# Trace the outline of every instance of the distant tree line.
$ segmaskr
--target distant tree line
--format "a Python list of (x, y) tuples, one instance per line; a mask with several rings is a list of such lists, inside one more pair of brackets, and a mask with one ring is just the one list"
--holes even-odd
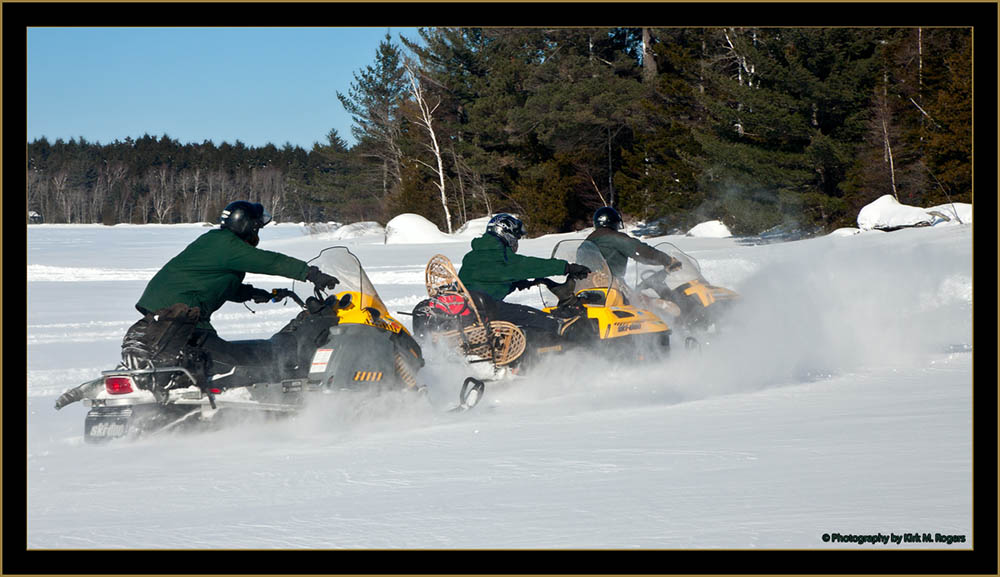
[(333, 130), (311, 149), (222, 143), (182, 144), (165, 135), (99, 144), (81, 139), (28, 142), (27, 208), (40, 212), (47, 222), (129, 223), (214, 221), (224, 204), (240, 197), (264, 203), (279, 221), (385, 221), (402, 212), (419, 213), (450, 232), (471, 219), (504, 210), (522, 215), (533, 235), (586, 227), (595, 208), (611, 204), (631, 218), (658, 222), (666, 233), (708, 219), (721, 219), (737, 234), (755, 234), (780, 225), (820, 229), (852, 225), (860, 207), (887, 193), (904, 203), (925, 206), (953, 201), (971, 202), (972, 96), (971, 31), (966, 28), (609, 28), (425, 28), (417, 39), (385, 37), (372, 64), (356, 72), (349, 91), (336, 96), (353, 118), (351, 147)]

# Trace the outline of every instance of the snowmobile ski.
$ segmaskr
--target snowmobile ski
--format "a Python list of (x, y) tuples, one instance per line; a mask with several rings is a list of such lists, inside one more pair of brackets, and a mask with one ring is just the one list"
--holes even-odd
[(447, 411), (449, 412), (463, 412), (471, 409), (477, 405), (483, 396), (485, 388), (485, 383), (481, 380), (470, 376), (465, 379), (459, 394), (460, 400), (459, 404), (455, 407)]

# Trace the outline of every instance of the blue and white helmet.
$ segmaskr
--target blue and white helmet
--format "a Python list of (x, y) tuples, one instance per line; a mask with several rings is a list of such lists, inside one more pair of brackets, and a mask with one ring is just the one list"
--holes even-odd
[(507, 213), (498, 213), (491, 218), (486, 227), (486, 232), (497, 237), (516, 253), (518, 245), (518, 240), (525, 235), (525, 229), (522, 221)]

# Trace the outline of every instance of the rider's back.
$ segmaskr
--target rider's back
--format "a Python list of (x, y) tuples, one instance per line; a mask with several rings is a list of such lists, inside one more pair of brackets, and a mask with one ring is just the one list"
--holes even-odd
[(308, 268), (305, 262), (281, 254), (252, 247), (232, 232), (224, 229), (213, 229), (200, 236), (173, 258), (150, 280), (136, 305), (137, 308), (153, 312), (180, 303), (199, 308), (202, 312), (201, 326), (207, 328), (210, 315), (237, 294), (247, 272), (252, 272), (304, 279)]
[(585, 239), (597, 245), (608, 264), (613, 275), (618, 278), (623, 278), (627, 267), (628, 259), (632, 258), (644, 263), (668, 265), (671, 260), (669, 256), (642, 242), (622, 232), (609, 228), (598, 227)]
[(461, 267), (458, 274), (460, 279), (468, 290), (485, 293), (496, 300), (503, 300), (512, 290), (512, 283), (516, 281), (565, 274), (567, 263), (560, 259), (549, 259), (520, 255), (511, 250), (493, 235), (486, 234), (473, 240), (471, 244), (472, 248), (463, 258)]

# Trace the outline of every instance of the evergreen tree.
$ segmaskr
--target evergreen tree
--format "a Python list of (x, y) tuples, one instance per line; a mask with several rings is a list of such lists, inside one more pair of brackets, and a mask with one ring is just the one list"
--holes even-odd
[(874, 83), (868, 94), (870, 104), (867, 110), (868, 131), (840, 187), (846, 192), (848, 209), (841, 224), (847, 224), (861, 207), (883, 194), (894, 194), (902, 203), (920, 206), (929, 206), (950, 201), (971, 201), (971, 35), (968, 29), (907, 28), (878, 30), (877, 66), (873, 71)]
[(630, 148), (623, 150), (623, 167), (616, 177), (620, 201), (618, 207), (622, 212), (647, 220), (662, 219), (666, 230), (696, 225), (694, 211), (705, 199), (697, 184), (697, 173), (689, 160), (703, 153), (690, 132), (699, 113), (694, 88), (697, 84), (699, 65), (698, 55), (702, 32), (698, 29), (647, 30), (647, 38), (655, 43), (648, 50), (656, 72), (643, 100), (641, 113), (635, 117), (631, 127), (636, 139)]
[(439, 125), (450, 141), (444, 155), (450, 160), (451, 190), (458, 192), (456, 207), (465, 220), (500, 210), (517, 210), (509, 194), (516, 164), (519, 156), (516, 145), (510, 143), (511, 132), (509, 119), (511, 111), (522, 106), (527, 94), (523, 84), (536, 51), (531, 47), (539, 45), (541, 32), (531, 29), (432, 28), (419, 30), (422, 42), (402, 40), (419, 59), (421, 71), (428, 79), (427, 88), (439, 102)]
[[(532, 152), (541, 161), (558, 159), (560, 175), (569, 169), (573, 176), (569, 198), (574, 202), (565, 208), (573, 217), (571, 221), (587, 222), (594, 209), (601, 205), (616, 205), (614, 177), (622, 165), (621, 149), (632, 141), (632, 127), (639, 113), (643, 92), (635, 47), (629, 44), (635, 37), (622, 31), (604, 29), (556, 29), (546, 33), (547, 46), (526, 85), (529, 93), (522, 108), (515, 110), (512, 117), (515, 132), (522, 135), (522, 143), (536, 149)], [(549, 220), (545, 226), (566, 225)], [(539, 195), (553, 194), (546, 190), (538, 190)], [(552, 202), (559, 202), (559, 196), (553, 195)]]
[(971, 37), (955, 29), (929, 30), (924, 70), (924, 104), (920, 112), (925, 130), (922, 165), (930, 178), (922, 203), (927, 206), (952, 202), (971, 202), (972, 182), (972, 60)]
[(727, 221), (736, 233), (757, 233), (777, 224), (819, 226), (844, 214), (846, 209), (840, 185), (852, 160), (861, 134), (867, 102), (864, 95), (869, 94), (875, 80), (872, 74), (878, 31), (830, 29), (725, 29), (707, 31), (704, 93), (698, 95), (706, 113), (706, 120), (694, 133), (705, 154), (696, 163), (711, 212)]
[(376, 163), (380, 169), (379, 180), (375, 183), (383, 199), (398, 187), (400, 180), (400, 144), (401, 118), (399, 112), (400, 105), (405, 96), (406, 84), (400, 51), (388, 33), (377, 49), (375, 63), (354, 74), (355, 79), (347, 95), (337, 92), (338, 99), (353, 118), (352, 134), (357, 140), (357, 152)]

